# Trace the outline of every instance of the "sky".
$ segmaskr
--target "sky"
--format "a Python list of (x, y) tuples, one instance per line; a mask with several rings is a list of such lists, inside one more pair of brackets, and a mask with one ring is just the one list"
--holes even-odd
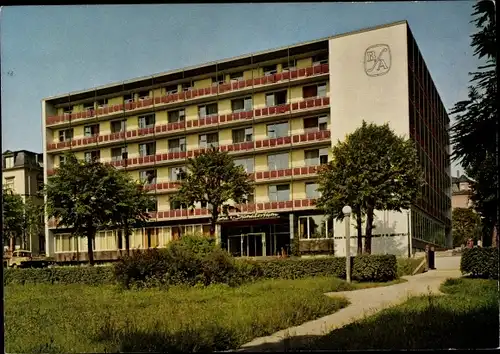
[[(25, 149), (42, 153), (41, 99), (47, 97), (203, 63), (329, 36), (396, 21), (407, 20), (446, 108), (450, 110), (454, 103), (467, 97), (468, 73), (475, 70), (478, 63), (470, 46), (470, 35), (476, 30), (470, 22), (474, 1), (429, 1), (425, 2), (328, 3), (218, 4), (104, 5), (70, 6), (26, 6), (2, 7), (0, 14), (1, 77), (2, 113), (2, 151)], [(451, 171), (454, 176), (459, 167), (454, 164)]]

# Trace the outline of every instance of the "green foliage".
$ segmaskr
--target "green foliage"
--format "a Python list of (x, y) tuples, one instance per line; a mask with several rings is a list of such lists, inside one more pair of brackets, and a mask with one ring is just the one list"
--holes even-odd
[(352, 273), (352, 278), (361, 281), (381, 281), (381, 282), (393, 280), (397, 278), (397, 260), (395, 255), (361, 255), (354, 258)]
[(187, 170), (180, 183), (180, 187), (178, 191), (174, 196), (173, 200), (190, 207), (194, 207), (195, 203), (200, 203), (209, 206), (209, 210), (211, 214), (211, 234), (213, 235), (215, 231), (215, 226), (219, 216), (228, 214), (230, 206), (228, 202), (242, 203), (252, 191), (251, 182), (248, 175), (241, 166), (236, 166), (233, 160), (226, 152), (222, 152), (215, 148), (210, 148), (205, 152), (187, 161)]
[[(361, 215), (366, 214), (366, 229), (365, 252), (371, 254), (371, 239), (373, 226), (374, 210), (392, 210), (400, 212), (404, 209), (408, 209), (418, 196), (423, 182), (423, 177), (414, 143), (409, 139), (397, 136), (390, 128), (388, 124), (381, 125), (369, 124), (363, 121), (362, 126), (347, 136), (343, 142), (339, 142), (332, 149), (333, 158), (326, 168), (322, 169), (319, 174), (319, 190), (321, 195), (316, 204), (327, 214), (339, 220), (343, 218), (342, 208), (346, 205), (351, 205), (359, 227), (362, 221)], [(361, 235), (358, 227), (358, 237)]]
[(481, 218), (473, 209), (469, 208), (455, 208), (452, 212), (452, 224), (453, 242), (453, 246), (456, 247), (466, 244), (468, 239), (471, 238), (476, 241), (480, 239), (481, 233)]
[(24, 206), (24, 227), (27, 233), (35, 237), (44, 234), (44, 204), (42, 200), (43, 196), (37, 196), (31, 196), (27, 197)]
[(300, 240), (297, 234), (293, 239), (292, 241), (291, 250), (291, 255), (295, 257), (299, 257), (301, 255), (300, 250)]
[(484, 217), (485, 229), (493, 234), (493, 228), (498, 227), (497, 212), (498, 198), (497, 194), (498, 186), (498, 168), (496, 159), (498, 154), (497, 138), (498, 130), (498, 117), (496, 61), (496, 36), (495, 3), (491, 1), (479, 1), (474, 4), (473, 22), (479, 31), (471, 35), (471, 45), (474, 49), (474, 55), (481, 61), (476, 72), (471, 73), (471, 82), (467, 99), (456, 103), (451, 112), (455, 122), (451, 128), (451, 141), (453, 145), (453, 159), (463, 166), (468, 176), (474, 180), (471, 186), (473, 192), (472, 201), (477, 212)]
[(3, 242), (8, 241), (14, 238), (22, 237), (23, 232), (24, 218), (24, 206), (23, 201), (20, 195), (12, 193), (13, 191), (4, 187), (2, 197), (2, 226)]
[(4, 286), (12, 284), (40, 284), (44, 283), (53, 284), (84, 284), (91, 285), (114, 284), (114, 278), (113, 271), (111, 267), (55, 267), (51, 268), (32, 268), (20, 269), (10, 268), (4, 269), (4, 278), (3, 282)]
[(498, 248), (484, 247), (486, 248), (475, 247), (477, 248), (465, 249), (462, 254), (460, 266), (461, 272), (464, 274), (469, 274), (473, 277), (495, 279), (499, 279), (499, 252)]
[(418, 258), (398, 258), (397, 262), (398, 264), (398, 277), (406, 276), (410, 276), (414, 274), (413, 273), (422, 262), (425, 259), (422, 257)]

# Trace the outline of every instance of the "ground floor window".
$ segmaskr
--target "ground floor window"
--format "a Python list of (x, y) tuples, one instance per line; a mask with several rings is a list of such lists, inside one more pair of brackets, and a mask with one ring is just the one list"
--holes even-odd
[(323, 215), (314, 215), (310, 216), (299, 216), (299, 236), (301, 239), (326, 238), (333, 237), (333, 222), (330, 218), (330, 220)]

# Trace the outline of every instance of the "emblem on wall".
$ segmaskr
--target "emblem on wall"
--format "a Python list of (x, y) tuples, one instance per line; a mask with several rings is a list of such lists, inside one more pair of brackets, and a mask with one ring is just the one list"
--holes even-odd
[(391, 53), (389, 45), (385, 44), (377, 44), (371, 46), (366, 49), (364, 57), (364, 65), (365, 73), (369, 76), (379, 76), (387, 74), (390, 70), (392, 62)]

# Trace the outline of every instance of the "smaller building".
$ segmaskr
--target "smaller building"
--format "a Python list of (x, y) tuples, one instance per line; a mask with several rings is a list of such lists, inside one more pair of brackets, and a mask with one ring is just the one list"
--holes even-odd
[(473, 181), (469, 178), (464, 175), (460, 176), (457, 172), (457, 177), (452, 177), (452, 209), (459, 208), (467, 208), (472, 207), (472, 199), (471, 201), (472, 193), (471, 184)]
[[(2, 155), (2, 180), (3, 186), (11, 190), (16, 194), (19, 194), (25, 203), (28, 197), (33, 197), (36, 203), (43, 204), (43, 198), (38, 194), (43, 188), (43, 154), (25, 150), (13, 151), (6, 150)], [(5, 245), (11, 250), (15, 248), (20, 248), (29, 250), (36, 254), (45, 253), (45, 238), (43, 233), (36, 235), (25, 235), (24, 240), (14, 240), (9, 244)]]

